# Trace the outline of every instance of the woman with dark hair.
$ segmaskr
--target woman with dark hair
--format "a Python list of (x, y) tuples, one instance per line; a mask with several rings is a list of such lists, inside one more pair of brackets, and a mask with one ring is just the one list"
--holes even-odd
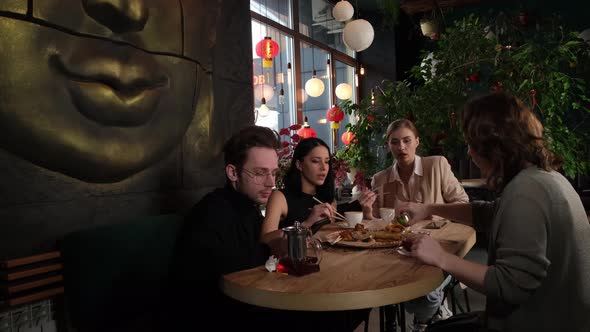
[[(329, 149), (325, 142), (317, 138), (308, 138), (300, 141), (295, 148), (291, 164), (284, 178), (284, 189), (274, 191), (271, 195), (267, 205), (265, 219), (262, 226), (262, 241), (269, 244), (274, 240), (282, 237), (281, 228), (293, 225), (295, 221), (301, 222), (303, 226), (310, 227), (316, 222), (325, 218), (331, 218), (335, 210), (334, 195), (334, 174), (331, 164), (331, 157)], [(323, 202), (319, 204), (314, 197)]]
[[(560, 164), (560, 160), (548, 150), (543, 135), (543, 127), (533, 112), (518, 99), (505, 93), (487, 95), (471, 100), (466, 104), (462, 114), (462, 124), (470, 155), (487, 179), (487, 185), (502, 197), (494, 202), (477, 202), (450, 205), (406, 203), (399, 206), (399, 211), (408, 211), (415, 221), (434, 214), (472, 225), (478, 230), (489, 232), (488, 265), (482, 265), (465, 260), (444, 251), (436, 240), (423, 234), (413, 242), (411, 255), (426, 263), (439, 267), (470, 287), (485, 294), (487, 298), (486, 309), (479, 324), (489, 329), (501, 331), (590, 331), (590, 245), (590, 227), (580, 197), (566, 178), (556, 171)], [(436, 324), (431, 327), (433, 331), (444, 331), (443, 327), (435, 329)]]

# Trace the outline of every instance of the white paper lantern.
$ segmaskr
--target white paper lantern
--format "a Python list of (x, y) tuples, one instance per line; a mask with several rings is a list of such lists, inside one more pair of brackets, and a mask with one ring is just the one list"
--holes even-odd
[(265, 98), (267, 102), (268, 101), (272, 100), (274, 96), (274, 91), (273, 87), (267, 84), (262, 84), (260, 85), (255, 85), (254, 88), (254, 96), (255, 100), (260, 100), (263, 98)]
[(354, 14), (354, 9), (352, 5), (347, 1), (345, 0), (344, 0), (337, 2), (332, 11), (333, 17), (334, 17), (336, 21), (343, 22), (348, 20), (352, 18)]
[(371, 24), (367, 21), (363, 19), (357, 19), (359, 20), (354, 20), (346, 24), (343, 31), (343, 40), (346, 45), (351, 49), (357, 52), (362, 51), (366, 49), (372, 44), (374, 37), (374, 30)]
[(349, 84), (345, 83), (341, 83), (339, 84), (338, 84), (335, 90), (335, 93), (338, 98), (342, 100), (350, 99), (352, 96), (352, 86)]
[(324, 83), (319, 79), (314, 76), (312, 76), (312, 78), (308, 80), (305, 84), (305, 91), (309, 96), (314, 97), (318, 97), (323, 94), (325, 87), (324, 88)]

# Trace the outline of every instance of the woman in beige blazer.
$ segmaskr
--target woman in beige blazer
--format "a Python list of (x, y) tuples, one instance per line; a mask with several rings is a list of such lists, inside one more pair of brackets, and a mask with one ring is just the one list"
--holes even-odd
[[(373, 206), (365, 206), (363, 210), (365, 219), (371, 219), (379, 216), (379, 208), (384, 207), (395, 208), (396, 201), (404, 201), (424, 203), (456, 203), (469, 201), (468, 196), (459, 182), (452, 172), (449, 164), (445, 157), (438, 156), (421, 157), (415, 154), (419, 143), (419, 137), (416, 128), (412, 122), (406, 119), (402, 119), (392, 122), (388, 127), (386, 133), (387, 143), (394, 158), (393, 165), (375, 174), (372, 180), (372, 187), (377, 193), (377, 197)], [(363, 193), (364, 196), (370, 193)], [(362, 194), (359, 200), (363, 198)]]
[[(377, 190), (377, 196), (373, 205), (363, 206), (364, 218), (369, 219), (379, 216), (379, 207), (385, 207), (396, 208), (396, 201), (405, 201), (425, 203), (456, 203), (469, 201), (468, 196), (454, 175), (446, 158), (439, 156), (421, 157), (416, 155), (416, 149), (419, 144), (419, 136), (415, 126), (410, 120), (402, 119), (393, 122), (389, 125), (386, 132), (387, 142), (394, 159), (393, 165), (375, 174), (372, 180), (372, 188)], [(449, 276), (437, 289), (423, 297), (407, 302), (405, 306), (407, 311), (414, 314), (413, 331), (423, 331), (439, 311), (442, 298), (442, 290), (450, 280)], [(358, 200), (366, 200), (373, 192), (364, 192)]]

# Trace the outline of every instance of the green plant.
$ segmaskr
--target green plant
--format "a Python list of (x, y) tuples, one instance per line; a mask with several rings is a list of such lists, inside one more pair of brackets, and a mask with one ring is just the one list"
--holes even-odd
[[(357, 136), (358, 143), (346, 148), (342, 154), (355, 164), (368, 171), (375, 171), (375, 156), (370, 154), (376, 144), (381, 144), (383, 134), (388, 123), (398, 118), (408, 118), (414, 121), (420, 134), (422, 152), (428, 154), (444, 154), (448, 159), (466, 159), (466, 149), (459, 123), (461, 107), (467, 100), (475, 95), (491, 91), (505, 90), (521, 98), (533, 108), (543, 123), (551, 150), (564, 157), (563, 171), (572, 178), (577, 174), (587, 174), (590, 168), (588, 160), (590, 100), (586, 81), (590, 72), (590, 46), (577, 38), (577, 33), (569, 32), (554, 19), (541, 20), (538, 28), (518, 27), (517, 20), (503, 13), (484, 22), (482, 18), (471, 15), (457, 21), (442, 34), (435, 51), (431, 53), (424, 51), (420, 59), (422, 63), (411, 69), (411, 81), (385, 82), (376, 89), (380, 94), (374, 107), (367, 98), (358, 104), (347, 103), (341, 106), (348, 112), (359, 116), (359, 123), (348, 128)], [(369, 114), (374, 118), (371, 122), (367, 120)]]

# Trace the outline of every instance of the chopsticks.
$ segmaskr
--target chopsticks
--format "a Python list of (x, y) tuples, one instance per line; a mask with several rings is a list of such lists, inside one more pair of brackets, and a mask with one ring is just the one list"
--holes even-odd
[[(376, 189), (372, 189), (371, 191), (376, 193), (376, 192), (380, 190), (380, 188), (374, 188)], [(380, 194), (382, 195), (391, 194), (388, 192), (384, 192), (382, 193)]]
[[(344, 220), (342, 221), (346, 220), (344, 216), (336, 211), (337, 210), (334, 210), (334, 214), (335, 214), (334, 218), (337, 219)], [(316, 202), (322, 204), (325, 203), (315, 197), (314, 195), (313, 198)]]

